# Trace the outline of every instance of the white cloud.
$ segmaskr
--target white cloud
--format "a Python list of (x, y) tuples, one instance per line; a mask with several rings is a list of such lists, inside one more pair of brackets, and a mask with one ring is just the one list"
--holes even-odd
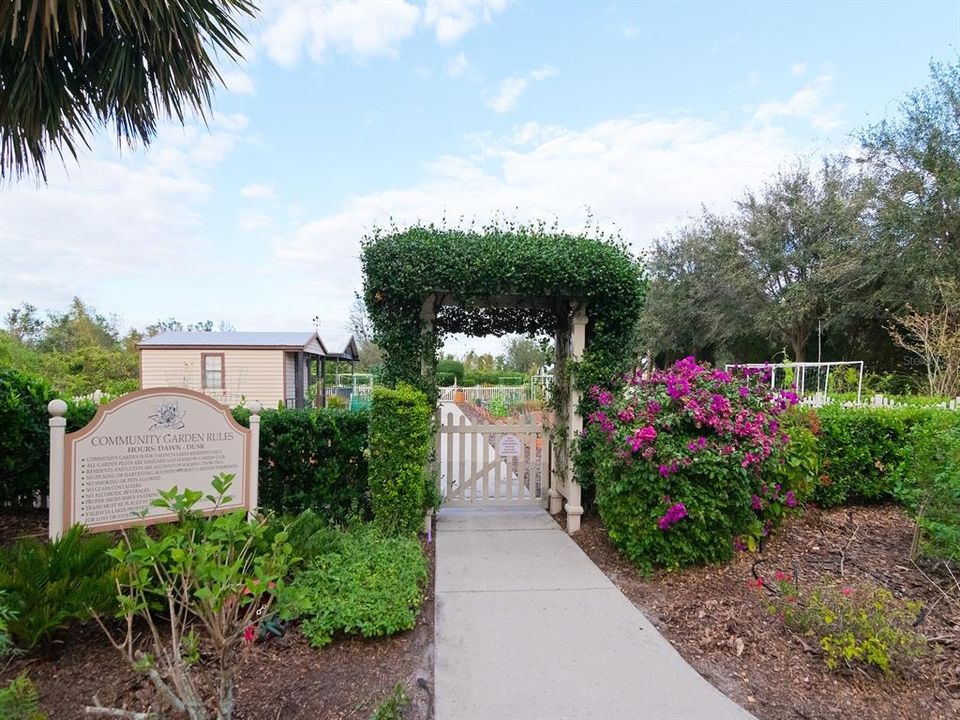
[(699, 211), (701, 202), (718, 211), (728, 210), (744, 188), (757, 185), (797, 151), (780, 127), (747, 125), (727, 131), (698, 118), (658, 119), (634, 116), (607, 121), (581, 130), (528, 123), (499, 139), (488, 134), (472, 136), (477, 152), (466, 156), (441, 156), (428, 166), (424, 181), (355, 197), (336, 210), (299, 224), (296, 229), (272, 240), (277, 273), (299, 271), (307, 281), (302, 291), (331, 317), (347, 317), (353, 292), (360, 287), (359, 240), (376, 226), (422, 222), (486, 221), (499, 216), (519, 220), (556, 218), (563, 229), (583, 230), (589, 212), (604, 229), (619, 228), (635, 249), (645, 248), (657, 237)]
[(344, 53), (359, 61), (378, 56), (396, 57), (400, 44), (421, 29), (431, 29), (439, 43), (446, 45), (458, 41), (479, 25), (492, 23), (494, 16), (506, 8), (508, 0), (428, 0), (422, 5), (406, 0), (317, 0), (310, 2), (297, 2), (286, 0), (273, 2), (265, 6), (265, 29), (259, 39), (267, 54), (277, 63), (287, 66), (296, 65), (305, 53), (314, 62), (324, 62), (330, 53)]
[(221, 75), (223, 82), (227, 91), (233, 93), (250, 95), (255, 94), (255, 90), (253, 82), (248, 74), (238, 70), (222, 72)]
[(465, 75), (471, 66), (469, 61), (463, 52), (460, 52), (446, 63), (446, 71), (449, 76), (455, 78), (459, 78)]
[(839, 108), (834, 104), (827, 102), (832, 88), (832, 76), (825, 74), (818, 77), (805, 87), (795, 92), (786, 100), (769, 101), (759, 105), (753, 113), (754, 122), (762, 124), (771, 122), (778, 118), (795, 118), (808, 121), (815, 128), (822, 131), (830, 131), (842, 125), (839, 115)]
[(281, 65), (295, 65), (305, 52), (314, 62), (323, 62), (330, 51), (346, 53), (358, 60), (376, 56), (392, 56), (396, 54), (399, 43), (415, 33), (421, 16), (421, 8), (404, 0), (380, 0), (376, 2), (365, 2), (361, 0), (343, 0), (339, 2), (324, 1), (307, 3), (286, 3), (273, 6), (275, 10), (268, 18), (267, 28), (261, 38), (268, 55)]
[(437, 40), (444, 45), (460, 39), (475, 27), (479, 22), (491, 23), (494, 14), (501, 12), (506, 8), (506, 0), (427, 0), (424, 10), (424, 23), (434, 29)]
[(792, 65), (791, 70), (791, 75), (798, 77), (803, 75), (806, 73), (807, 67), (806, 63), (800, 62)]
[(487, 102), (487, 106), (499, 113), (507, 112), (516, 108), (519, 99), (530, 83), (527, 79), (519, 77), (510, 77), (501, 81), (496, 92)]
[(269, 214), (255, 212), (241, 211), (238, 220), (238, 227), (245, 232), (259, 232), (275, 227), (274, 219)]
[(515, 110), (521, 95), (525, 92), (532, 82), (538, 82), (555, 75), (556, 71), (548, 65), (527, 74), (527, 76), (512, 76), (500, 81), (496, 91), (487, 101), (487, 106), (496, 112), (503, 113)]
[(240, 193), (243, 197), (254, 199), (274, 199), (276, 195), (274, 184), (252, 184), (241, 188)]
[[(40, 186), (24, 181), (0, 189), (0, 268), (0, 306), (7, 307), (26, 300), (42, 308), (63, 307), (75, 294), (107, 311), (127, 311), (102, 295), (104, 288), (126, 283), (139, 287), (137, 296), (153, 302), (159, 317), (167, 304), (176, 301), (185, 278), (201, 284), (210, 266), (211, 243), (203, 230), (204, 210), (215, 194), (210, 171), (244, 138), (222, 129), (213, 121), (210, 130), (196, 126), (163, 126), (146, 152), (121, 152), (103, 134), (94, 140), (94, 150), (81, 156), (79, 163), (68, 168), (51, 161), (48, 184)], [(238, 118), (229, 115), (229, 124), (238, 125)], [(230, 263), (217, 268), (226, 272)]]

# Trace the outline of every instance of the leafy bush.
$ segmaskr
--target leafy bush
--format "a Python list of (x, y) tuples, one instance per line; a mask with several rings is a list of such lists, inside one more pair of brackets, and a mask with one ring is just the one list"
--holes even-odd
[(491, 416), (500, 418), (505, 417), (509, 414), (509, 406), (507, 400), (502, 396), (498, 395), (491, 399), (488, 408)]
[(410, 537), (386, 537), (373, 527), (366, 524), (341, 533), (338, 545), (314, 559), (311, 565), (296, 576), (292, 584), (292, 605), (284, 610), (286, 617), (301, 617), (301, 630), (313, 645), (318, 647), (329, 643), (336, 631), (370, 637), (392, 634), (413, 628), (422, 598), (421, 587), (427, 576), (427, 564), (418, 540)]
[(851, 408), (827, 406), (818, 410), (817, 414), (821, 428), (820, 441), (822, 464), (822, 474), (813, 499), (822, 506), (833, 506), (851, 502), (873, 502), (894, 499), (898, 476), (905, 449), (909, 447), (914, 428), (934, 421), (960, 424), (960, 413), (922, 408)]
[(908, 670), (912, 661), (926, 650), (926, 639), (912, 628), (923, 606), (917, 601), (896, 598), (886, 589), (871, 585), (855, 588), (820, 587), (803, 594), (793, 585), (789, 576), (779, 574), (776, 583), (779, 593), (770, 600), (769, 611), (781, 616), (788, 627), (797, 632), (815, 638), (824, 654), (829, 669), (865, 667), (873, 667), (885, 673)]
[(9, 632), (9, 622), (17, 617), (17, 612), (10, 607), (8, 596), (6, 592), (0, 590), (0, 658), (15, 652), (15, 646)]
[[(284, 514), (296, 514), (309, 508), (330, 522), (341, 523), (354, 519), (367, 519), (371, 516), (366, 453), (370, 415), (365, 411), (350, 411), (333, 409), (265, 410), (261, 415), (259, 479), (259, 501), (262, 508)], [(249, 425), (249, 409), (235, 408), (234, 416), (240, 424)]]
[[(269, 543), (265, 539), (268, 523), (264, 517), (251, 522), (243, 510), (203, 519), (193, 509), (203, 496), (201, 491), (172, 489), (151, 504), (175, 512), (180, 520), (155, 537), (143, 527), (138, 527), (109, 553), (119, 564), (119, 616), (125, 620), (126, 635), (115, 639), (101, 622), (101, 627), (135, 672), (145, 673), (160, 695), (191, 720), (207, 720), (207, 705), (215, 705), (217, 718), (230, 720), (235, 700), (235, 675), (239, 649), (256, 638), (259, 623), (269, 615), (274, 598), (282, 593), (294, 553), (285, 531), (273, 532)], [(217, 494), (205, 497), (217, 505), (230, 500), (227, 494), (233, 475), (218, 475), (212, 484)], [(139, 630), (133, 621), (138, 620), (148, 626), (151, 652), (142, 652), (132, 638)], [(154, 617), (156, 607), (161, 608), (162, 623)]]
[[(42, 379), (23, 372), (6, 369), (0, 371), (0, 427), (4, 428), (0, 436), (0, 506), (11, 506), (17, 508), (30, 507), (47, 494), (49, 478), (49, 415), (46, 404), (57, 396), (48, 384)], [(96, 406), (89, 400), (77, 403), (67, 400), (67, 433), (85, 426), (96, 412)]]
[(377, 709), (369, 720), (403, 720), (406, 708), (410, 705), (410, 700), (405, 691), (402, 685), (398, 683), (393, 688), (390, 695)]
[(401, 382), (396, 389), (375, 387), (370, 415), (370, 463), (369, 478), (375, 525), (386, 534), (391, 535), (416, 532), (422, 525), (427, 497), (426, 484), (432, 481), (427, 471), (427, 462), (432, 448), (433, 432), (432, 421), (433, 411), (423, 392)]
[(43, 381), (23, 373), (11, 370), (1, 370), (0, 375), (0, 426), (3, 430), (0, 434), (0, 505), (31, 506), (38, 498), (48, 483), (49, 434), (47, 404), (53, 397), (52, 389)]
[(24, 671), (16, 678), (11, 681), (4, 687), (0, 687), (0, 717), (4, 720), (46, 720), (47, 715), (39, 709), (39, 695), (36, 687)]
[[(655, 566), (675, 567), (730, 558), (735, 540), (752, 547), (801, 499), (803, 467), (788, 466), (790, 471), (777, 469), (789, 437), (782, 430), (776, 417), (797, 399), (791, 394), (773, 394), (769, 388), (769, 377), (747, 370), (738, 377), (686, 359), (646, 380), (638, 372), (626, 376), (623, 385), (614, 393), (594, 387), (591, 393), (601, 409), (589, 414), (587, 434), (595, 439), (592, 462), (597, 466), (597, 504), (611, 539), (625, 556), (645, 571)], [(595, 446), (602, 442), (606, 455), (600, 456)]]
[(0, 591), (6, 592), (10, 607), (16, 614), (7, 620), (9, 631), (19, 647), (29, 649), (58, 629), (68, 626), (72, 621), (84, 621), (90, 618), (90, 609), (99, 612), (112, 612), (116, 607), (114, 575), (115, 564), (107, 552), (114, 542), (109, 535), (88, 534), (82, 526), (75, 525), (56, 541), (49, 543), (32, 538), (19, 539), (14, 545), (0, 551)]
[(917, 524), (911, 551), (912, 557), (922, 554), (932, 558), (955, 559), (960, 557), (960, 424), (950, 415), (939, 415), (927, 423), (914, 425), (903, 453), (904, 459), (899, 469), (895, 492), (896, 497), (912, 514)]

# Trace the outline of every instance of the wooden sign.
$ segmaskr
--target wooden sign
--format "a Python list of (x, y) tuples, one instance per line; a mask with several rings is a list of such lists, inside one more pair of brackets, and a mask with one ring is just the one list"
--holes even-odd
[(513, 434), (506, 434), (500, 438), (498, 446), (500, 457), (519, 457), (522, 451), (523, 445), (517, 436)]
[[(155, 388), (127, 395), (99, 408), (93, 420), (81, 430), (64, 436), (60, 425), (59, 454), (56, 447), (55, 419), (62, 401), (51, 402), (51, 472), (50, 533), (53, 538), (77, 522), (96, 532), (175, 519), (171, 512), (149, 506), (162, 490), (187, 488), (215, 495), (211, 483), (213, 476), (223, 473), (235, 475), (228, 494), (232, 499), (217, 510), (251, 509), (256, 506), (256, 471), (258, 459), (259, 406), (251, 417), (251, 430), (236, 423), (227, 407), (199, 392), (177, 388)], [(195, 508), (201, 511), (213, 511), (213, 504), (204, 498)], [(146, 509), (147, 513), (142, 519), (136, 515)], [(55, 478), (56, 465), (62, 469)]]

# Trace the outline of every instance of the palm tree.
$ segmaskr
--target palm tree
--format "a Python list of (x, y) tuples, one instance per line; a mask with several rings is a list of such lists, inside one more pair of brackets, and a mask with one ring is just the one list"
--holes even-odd
[(150, 144), (160, 117), (175, 117), (182, 123), (186, 113), (196, 110), (202, 117), (209, 108), (212, 85), (221, 79), (216, 67), (217, 52), (232, 61), (242, 57), (238, 48), (246, 39), (238, 25), (243, 15), (252, 16), (258, 9), (251, 0), (0, 0), (0, 178), (36, 173), (46, 180), (46, 153), (53, 148), (62, 158), (65, 150), (75, 158), (81, 143), (89, 148), (89, 135), (98, 125), (115, 125), (119, 142)]

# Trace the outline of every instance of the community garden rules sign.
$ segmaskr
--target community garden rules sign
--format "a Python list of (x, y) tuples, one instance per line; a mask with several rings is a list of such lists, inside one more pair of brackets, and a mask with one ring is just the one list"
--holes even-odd
[(109, 531), (140, 524), (151, 524), (176, 519), (169, 511), (150, 506), (162, 491), (191, 489), (214, 495), (212, 478), (222, 473), (235, 475), (229, 491), (230, 500), (217, 507), (205, 498), (195, 508), (206, 512), (251, 509), (257, 506), (257, 469), (259, 450), (259, 406), (251, 407), (250, 430), (235, 422), (229, 408), (196, 391), (178, 388), (156, 388), (129, 394), (99, 408), (92, 422), (76, 432), (64, 434), (66, 404), (59, 399), (49, 403), (51, 435), (50, 474), (50, 538), (57, 537), (74, 524), (81, 523), (93, 531)]

